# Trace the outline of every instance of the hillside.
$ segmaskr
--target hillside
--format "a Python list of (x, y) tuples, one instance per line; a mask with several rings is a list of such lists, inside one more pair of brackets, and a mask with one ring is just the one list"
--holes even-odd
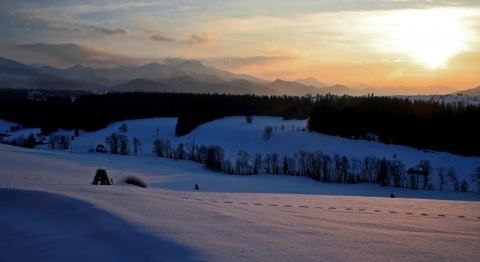
[[(383, 145), (375, 142), (355, 141), (300, 131), (305, 121), (286, 121), (270, 117), (253, 117), (253, 124), (246, 124), (244, 117), (230, 117), (203, 125), (184, 137), (173, 136), (176, 118), (158, 118), (118, 122), (96, 132), (80, 132), (69, 150), (49, 150), (45, 145), (30, 149), (0, 145), (0, 210), (0, 260), (41, 261), (63, 260), (76, 261), (114, 259), (118, 261), (142, 260), (147, 261), (243, 261), (248, 260), (279, 261), (358, 260), (359, 256), (369, 261), (390, 260), (442, 260), (475, 261), (480, 240), (478, 235), (480, 216), (479, 193), (429, 190), (415, 190), (380, 186), (376, 184), (359, 184), (355, 185), (323, 183), (300, 177), (263, 175), (247, 176), (229, 175), (211, 172), (191, 161), (166, 159), (153, 156), (150, 143), (157, 137), (168, 138), (174, 143), (193, 141), (206, 144), (215, 143), (223, 146), (228, 157), (235, 157), (237, 149), (265, 153), (275, 151), (289, 153), (298, 149), (336, 152), (353, 156), (371, 153), (388, 156), (395, 154), (407, 164), (416, 163), (418, 158), (429, 158), (434, 166), (443, 165), (457, 168), (459, 176), (464, 177), (479, 163), (479, 159), (463, 157), (437, 152), (422, 152), (408, 148)], [(138, 156), (127, 156), (87, 152), (89, 148), (105, 141), (105, 137), (118, 130), (123, 123), (128, 127), (127, 136), (141, 139), (143, 147)], [(114, 182), (113, 186), (95, 186), (90, 184), (95, 170), (104, 167)], [(117, 182), (126, 175), (135, 175), (148, 183), (145, 189)], [(275, 130), (270, 140), (264, 141), (261, 134), (265, 125), (285, 126), (285, 130)], [(0, 130), (14, 124), (0, 121)], [(14, 135), (27, 134), (38, 130), (21, 130)], [(71, 135), (73, 131), (60, 131), (58, 135)], [(382, 249), (378, 249), (377, 241), (382, 242)], [(201, 190), (193, 190), (196, 183)], [(397, 198), (388, 198), (392, 192)]]

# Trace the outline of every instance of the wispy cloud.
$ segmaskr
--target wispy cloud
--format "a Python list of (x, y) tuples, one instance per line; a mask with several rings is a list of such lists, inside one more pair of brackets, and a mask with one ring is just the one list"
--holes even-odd
[[(105, 23), (101, 21), (80, 19), (78, 13), (72, 13), (70, 9), (64, 11), (63, 13), (61, 9), (42, 8), (44, 9), (33, 9), (17, 10), (10, 13), (10, 18), (17, 22), (28, 23), (30, 27), (43, 27), (57, 31), (78, 33), (79, 32), (98, 32), (108, 36), (124, 36), (130, 34), (130, 30), (122, 27), (114, 26), (107, 26), (111, 23)], [(98, 24), (106, 24), (101, 26)]]
[(161, 34), (155, 34), (150, 37), (150, 38), (156, 41), (167, 42), (171, 42), (175, 41), (175, 39)]
[(120, 28), (118, 27), (113, 29), (101, 27), (93, 26), (92, 27), (94, 30), (95, 31), (102, 33), (106, 35), (113, 36), (128, 35), (130, 34), (130, 30), (124, 28)]
[(73, 43), (57, 44), (36, 43), (32, 44), (26, 44), (16, 45), (16, 48), (22, 51), (33, 53), (38, 57), (43, 57), (47, 61), (55, 60), (55, 64), (68, 65), (81, 64), (96, 67), (110, 67), (131, 62), (132, 60), (129, 58), (90, 46), (86, 46)]
[(254, 66), (258, 66), (273, 65), (298, 59), (298, 57), (292, 56), (256, 56), (254, 57), (241, 57), (223, 58), (219, 58), (212, 61), (212, 63), (219, 67), (224, 68), (231, 70), (235, 70), (249, 67)]
[(202, 45), (206, 44), (210, 44), (214, 42), (216, 33), (211, 32), (203, 32), (205, 33), (197, 34), (192, 34), (188, 40), (189, 45), (192, 46)]
[(278, 50), (277, 45), (273, 42), (264, 42), (264, 46), (267, 51), (274, 51)]

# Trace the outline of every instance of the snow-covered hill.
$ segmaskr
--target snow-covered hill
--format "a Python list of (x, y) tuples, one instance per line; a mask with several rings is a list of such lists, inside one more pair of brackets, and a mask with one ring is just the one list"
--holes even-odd
[[(133, 261), (373, 261), (430, 261), (434, 260), (477, 261), (480, 237), (480, 194), (473, 192), (434, 191), (403, 189), (367, 184), (350, 185), (322, 183), (300, 177), (264, 175), (250, 176), (236, 176), (210, 172), (197, 163), (153, 157), (151, 144), (156, 137), (167, 138), (174, 144), (194, 141), (198, 144), (216, 144), (225, 149), (226, 157), (233, 160), (240, 149), (255, 153), (293, 154), (300, 149), (308, 151), (320, 150), (328, 154), (338, 153), (349, 157), (373, 154), (390, 159), (395, 153), (409, 168), (422, 159), (429, 159), (433, 166), (455, 167), (460, 178), (467, 178), (480, 163), (479, 157), (465, 157), (439, 152), (424, 152), (409, 148), (381, 144), (376, 142), (357, 141), (302, 131), (306, 121), (287, 121), (271, 117), (253, 117), (253, 124), (247, 124), (243, 116), (225, 118), (202, 125), (186, 136), (174, 137), (176, 118), (161, 118), (125, 121), (112, 124), (104, 130), (88, 133), (81, 131), (69, 150), (49, 150), (46, 145), (30, 149), (0, 145), (0, 261)], [(144, 148), (137, 157), (87, 152), (91, 148), (105, 143), (105, 137), (118, 130), (122, 124), (127, 124), (129, 140), (138, 137)], [(115, 182), (126, 175), (135, 175), (148, 183), (148, 189), (117, 183), (111, 186), (95, 186), (90, 184), (97, 168), (105, 168)], [(265, 142), (261, 136), (266, 125), (275, 126), (271, 139)], [(11, 139), (17, 135), (35, 133), (40, 130), (26, 129), (2, 139)], [(0, 130), (4, 130), (13, 124), (0, 120)], [(73, 136), (73, 130), (57, 133)], [(200, 191), (194, 190), (194, 184), (199, 184)], [(475, 186), (471, 183), (470, 191), (475, 191)], [(394, 193), (397, 198), (389, 198), (390, 193)]]

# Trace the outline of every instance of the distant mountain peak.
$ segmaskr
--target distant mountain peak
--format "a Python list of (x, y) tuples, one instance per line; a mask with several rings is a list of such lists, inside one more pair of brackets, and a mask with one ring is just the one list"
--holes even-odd
[(312, 77), (306, 77), (308, 78), (300, 79), (295, 80), (295, 82), (310, 86), (313, 86), (319, 88), (323, 88), (328, 86), (328, 85), (324, 83), (317, 80), (316, 78)]

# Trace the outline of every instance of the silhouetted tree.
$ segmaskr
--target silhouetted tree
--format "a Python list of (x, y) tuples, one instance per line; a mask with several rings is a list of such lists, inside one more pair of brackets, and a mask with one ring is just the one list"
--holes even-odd
[(142, 149), (142, 145), (139, 139), (140, 138), (134, 137), (133, 142), (133, 153), (135, 157)]
[(444, 186), (446, 186), (448, 184), (446, 178), (446, 172), (445, 168), (441, 166), (442, 167), (437, 167), (437, 173), (439, 180), (439, 191), (443, 191)]
[(477, 183), (477, 192), (480, 193), (480, 166), (478, 166), (471, 175), (471, 182)]
[(235, 163), (235, 172), (238, 174), (242, 175), (246, 175), (251, 174), (251, 167), (250, 165), (251, 157), (249, 153), (243, 150), (239, 150), (237, 154), (237, 159)]
[(452, 185), (454, 189), (454, 191), (458, 192), (460, 188), (460, 183), (457, 176), (456, 169), (452, 167), (447, 170), (447, 177), (450, 182)]
[(463, 179), (460, 186), (460, 191), (463, 192), (467, 192), (469, 187), (468, 182), (464, 179)]
[(420, 160), (418, 164), (416, 166), (417, 172), (419, 172), (423, 177), (423, 188), (421, 188), (425, 190), (428, 187), (430, 179), (430, 176), (433, 172), (433, 168), (430, 162), (431, 161), (423, 159), (425, 160)]

